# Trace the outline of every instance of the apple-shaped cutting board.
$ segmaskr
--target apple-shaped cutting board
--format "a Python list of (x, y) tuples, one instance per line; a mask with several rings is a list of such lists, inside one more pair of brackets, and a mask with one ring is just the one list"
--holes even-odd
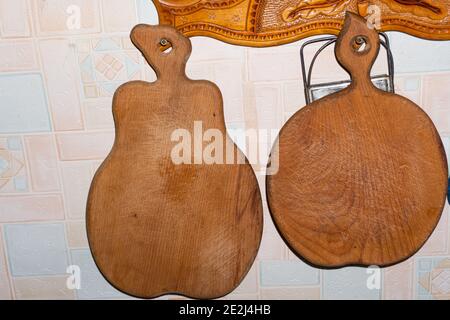
[(431, 120), (421, 108), (404, 97), (382, 91), (373, 86), (370, 80), (370, 70), (379, 51), (379, 37), (376, 31), (369, 28), (364, 19), (354, 14), (348, 13), (334, 51), (339, 62), (351, 75), (351, 85), (344, 90), (316, 101), (297, 112), (280, 131), (278, 142), (272, 150), (271, 161), (279, 161), (279, 170), (277, 174), (267, 177), (267, 191), (270, 210), (278, 229), (291, 248), (300, 256), (314, 265), (324, 267), (340, 267), (348, 265), (370, 265), (387, 266), (401, 261), (413, 255), (425, 242), (434, 230), (443, 209), (447, 187), (447, 164), (441, 140)]
[[(235, 156), (245, 158), (226, 134), (222, 97), (218, 88), (211, 82), (189, 80), (185, 73), (185, 66), (191, 51), (191, 42), (172, 27), (139, 25), (131, 33), (132, 40), (155, 71), (158, 79), (152, 83), (134, 81), (121, 86), (114, 95), (113, 110), (116, 129), (116, 137), (112, 150), (95, 175), (90, 190), (87, 207), (87, 228), (89, 244), (96, 263), (104, 277), (119, 290), (136, 297), (151, 298), (166, 294), (179, 294), (194, 298), (215, 298), (223, 296), (237, 287), (249, 270), (256, 256), (262, 233), (262, 204), (256, 177), (247, 160), (240, 164), (206, 164), (196, 152), (209, 146), (194, 130), (194, 122), (201, 123), (204, 133), (211, 128), (223, 135), (223, 145), (230, 145)], [(192, 153), (187, 155), (190, 160), (181, 164), (172, 156), (177, 144), (173, 140), (174, 132), (188, 133), (192, 139)], [(221, 153), (220, 147), (214, 152)]]

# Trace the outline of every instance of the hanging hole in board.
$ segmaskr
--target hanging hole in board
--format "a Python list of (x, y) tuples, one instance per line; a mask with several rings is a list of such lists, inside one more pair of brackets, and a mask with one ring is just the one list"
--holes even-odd
[(367, 53), (370, 49), (370, 47), (371, 47), (367, 37), (362, 35), (357, 35), (359, 36), (356, 36), (352, 39), (351, 44), (354, 51), (355, 52), (359, 54), (363, 54)]
[(173, 49), (171, 42), (166, 39), (161, 39), (159, 45), (160, 43), (160, 51), (165, 54), (169, 54)]

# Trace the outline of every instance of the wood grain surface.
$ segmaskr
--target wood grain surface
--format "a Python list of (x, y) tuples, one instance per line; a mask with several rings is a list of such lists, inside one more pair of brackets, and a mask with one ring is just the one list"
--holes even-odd
[[(129, 82), (118, 89), (113, 100), (113, 111), (116, 128), (116, 139), (110, 154), (95, 175), (90, 190), (87, 207), (87, 228), (90, 247), (96, 263), (105, 278), (118, 289), (136, 297), (151, 298), (170, 293), (183, 295), (194, 298), (215, 298), (227, 294), (237, 287), (249, 270), (256, 256), (262, 233), (262, 204), (257, 180), (251, 167), (246, 160), (243, 164), (174, 164), (170, 155), (176, 142), (171, 141), (171, 134), (178, 129), (186, 129), (194, 137), (194, 121), (202, 121), (203, 130), (218, 129), (232, 146), (234, 154), (243, 156), (226, 134), (222, 97), (218, 88), (211, 82), (189, 80), (185, 74), (185, 66), (191, 51), (191, 42), (172, 27), (139, 25), (132, 30), (132, 42), (138, 47), (157, 74), (158, 80), (152, 84), (140, 81)], [(194, 148), (207, 146), (207, 142), (202, 142)], [(161, 46), (161, 39), (167, 40), (167, 45)], [(190, 158), (194, 162), (194, 150)]]
[[(271, 160), (279, 159), (279, 173), (267, 177), (267, 192), (270, 210), (278, 229), (292, 249), (301, 257), (315, 265), (323, 267), (340, 267), (348, 265), (370, 265), (387, 266), (408, 258), (420, 248), (434, 230), (443, 209), (447, 187), (447, 164), (441, 140), (431, 120), (421, 108), (404, 97), (382, 91), (373, 86), (369, 78), (370, 70), (379, 50), (379, 38), (377, 32), (368, 28), (364, 19), (349, 12), (336, 46), (336, 56), (341, 65), (351, 74), (352, 82), (348, 88), (319, 100), (298, 111), (281, 130), (278, 141), (273, 150)], [(356, 39), (364, 39), (365, 50)]]
[(153, 0), (159, 15), (159, 23), (174, 26), (186, 36), (207, 36), (238, 45), (258, 47), (274, 46), (294, 42), (310, 36), (324, 34), (338, 34), (342, 28), (346, 12), (352, 12), (367, 18), (377, 25), (380, 31), (395, 31), (404, 32), (421, 38), (439, 40), (450, 40), (450, 0), (299, 0)]

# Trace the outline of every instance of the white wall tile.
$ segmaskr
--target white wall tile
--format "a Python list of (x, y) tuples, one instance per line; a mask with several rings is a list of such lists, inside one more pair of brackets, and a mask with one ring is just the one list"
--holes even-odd
[(43, 194), (41, 195), (7, 196), (0, 196), (0, 222), (9, 222), (32, 221), (60, 220), (64, 219), (64, 210), (62, 197), (57, 194)]
[(395, 68), (397, 73), (407, 73), (428, 72), (450, 70), (450, 59), (448, 58), (450, 55), (450, 41), (435, 41), (422, 39), (398, 32), (389, 32), (388, 34), (391, 40), (391, 44), (395, 63)]
[(21, 300), (71, 300), (75, 299), (75, 291), (67, 288), (68, 275), (66, 276), (57, 276), (35, 277), (22, 277), (14, 278), (14, 284), (16, 299)]
[(39, 68), (38, 63), (36, 57), (36, 52), (35, 47), (33, 41), (29, 40), (12, 40), (8, 41), (4, 41), (0, 42), (0, 56), (2, 57), (0, 61), (0, 72), (24, 71), (35, 70)]
[(28, 0), (0, 0), (0, 36), (9, 38), (14, 37), (27, 37), (31, 35), (31, 29), (29, 17), (30, 17), (30, 9), (28, 6)]
[(31, 179), (31, 186), (34, 191), (45, 192), (58, 191), (60, 188), (57, 160), (57, 156), (54, 138), (52, 135), (36, 135), (32, 136), (27, 136), (24, 138), (30, 171)]
[(106, 32), (129, 32), (136, 23), (137, 23), (135, 1), (113, 0), (102, 0), (102, 7), (104, 28)]
[(38, 34), (43, 35), (75, 34), (96, 33), (101, 32), (100, 21), (100, 17), (99, 0), (34, 0), (34, 16)]
[(87, 198), (90, 184), (93, 176), (92, 171), (92, 164), (88, 161), (71, 161), (62, 163), (62, 174), (64, 190), (64, 195), (65, 195), (68, 218), (73, 219), (84, 219), (85, 215)]
[(7, 264), (5, 248), (3, 240), (3, 231), (1, 227), (0, 230), (0, 300), (7, 300), (12, 299), (9, 276), (7, 268)]
[(83, 123), (80, 108), (80, 103), (78, 89), (80, 83), (78, 80), (76, 70), (76, 60), (74, 52), (74, 45), (67, 40), (57, 39), (45, 40), (40, 42), (40, 48), (47, 85), (54, 127), (56, 131), (65, 130), (78, 130), (83, 128)]

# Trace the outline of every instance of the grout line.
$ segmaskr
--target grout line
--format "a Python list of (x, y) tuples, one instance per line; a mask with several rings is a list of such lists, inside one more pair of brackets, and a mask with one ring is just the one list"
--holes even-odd
[(28, 152), (25, 141), (25, 135), (21, 135), (20, 137), (22, 145), (22, 149), (24, 160), (25, 163), (24, 163), (27, 176), (27, 184), (28, 182), (27, 188), (27, 192), (24, 193), (28, 194), (33, 191), (32, 184), (33, 184), (32, 181), (30, 161), (29, 159)]
[(63, 219), (59, 220), (51, 219), (53, 220), (34, 220), (14, 221), (2, 221), (0, 224), (7, 225), (37, 225), (56, 224), (60, 224), (65, 222), (66, 220)]
[(68, 208), (66, 199), (65, 195), (66, 195), (64, 184), (63, 175), (62, 163), (60, 159), (59, 158), (60, 153), (59, 150), (59, 146), (58, 146), (56, 134), (54, 134), (52, 139), (55, 147), (55, 158), (57, 167), (58, 179), (60, 191), (63, 207), (64, 213), (63, 211), (64, 219), (65, 220), (67, 220), (68, 216)]
[[(68, 267), (72, 265), (73, 265), (73, 261), (71, 251), (71, 249), (69, 245), (68, 234), (68, 224), (66, 220), (64, 223), (64, 234), (66, 250), (67, 257), (66, 255), (68, 265), (66, 266)], [(76, 301), (78, 298), (77, 291), (79, 290), (71, 290), (74, 291), (73, 294), (73, 295)], [(67, 273), (67, 267), (66, 269), (66, 280), (69, 276), (69, 273)]]
[(32, 0), (27, 0), (27, 4), (26, 2), (27, 7), (28, 17), (30, 21), (29, 23), (30, 27), (30, 30), (31, 38), (35, 38), (37, 34), (37, 26), (35, 25), (37, 21), (37, 19), (35, 19), (35, 10), (34, 1)]
[(420, 102), (419, 106), (422, 108), (426, 108), (424, 106), (424, 101), (425, 101), (424, 97), (425, 91), (425, 87), (424, 80), (425, 82), (424, 75), (425, 74), (418, 74), (417, 76), (419, 79), (419, 104)]
[[(77, 79), (73, 79), (77, 82), (75, 86), (76, 93), (78, 100), (78, 104), (80, 114), (82, 129), (75, 129), (69, 131), (82, 131), (87, 132), (87, 120), (84, 108), (85, 104), (84, 91), (84, 83), (83, 83), (78, 52), (78, 48), (76, 44), (78, 40), (70, 38), (69, 43), (70, 50), (72, 51), (74, 62), (74, 66), (73, 66), (75, 77)], [(91, 43), (91, 39), (87, 40), (92, 44)]]
[(99, 22), (100, 34), (104, 34), (105, 32), (104, 20), (103, 9), (103, 0), (98, 0), (98, 8)]
[(319, 299), (322, 300), (324, 299), (324, 271), (323, 269), (319, 269), (319, 286), (320, 290), (319, 295)]
[(55, 195), (60, 195), (62, 194), (61, 190), (56, 190), (58, 191), (38, 191), (18, 192), (8, 192), (0, 193), (0, 198), (8, 196), (9, 197), (20, 197), (29, 196), (33, 197)]
[(44, 88), (45, 97), (47, 106), (46, 107), (50, 124), (50, 131), (53, 132), (55, 131), (55, 120), (53, 112), (53, 101), (51, 101), (50, 97), (50, 93), (48, 83), (48, 79), (44, 69), (44, 65), (40, 46), (41, 42), (36, 39), (32, 40), (34, 41), (36, 48), (35, 54), (39, 68), (43, 86)]
[[(409, 280), (410, 282), (412, 291), (410, 292), (412, 295), (410, 298), (414, 300), (418, 299), (418, 294), (417, 289), (419, 278), (417, 277), (416, 266), (417, 262), (418, 264), (417, 257), (412, 256), (412, 264), (411, 268), (412, 274), (412, 278), (411, 276)], [(412, 284), (411, 282), (412, 280)]]
[(257, 288), (256, 286), (257, 291), (256, 293), (258, 297), (261, 295), (261, 282), (260, 263), (259, 259), (256, 259), (256, 257), (254, 262), (255, 266), (256, 278), (256, 282)]
[(110, 127), (112, 128), (106, 128), (90, 129), (89, 131), (79, 130), (67, 130), (63, 131), (41, 132), (16, 132), (2, 133), (0, 134), (0, 138), (5, 137), (7, 137), (17, 135), (32, 136), (53, 135), (57, 136), (60, 135), (85, 134), (96, 133), (115, 133), (114, 128), (115, 127)]
[(136, 20), (136, 24), (140, 24), (144, 22), (141, 22), (140, 13), (138, 2), (140, 0), (133, 0), (135, 9), (134, 11)]
[(4, 225), (0, 223), (0, 235), (1, 239), (0, 239), (3, 246), (3, 256), (5, 264), (6, 273), (9, 285), (10, 295), (11, 293), (12, 300), (16, 300), (16, 296), (15, 291), (13, 279), (10, 265), (9, 260), (8, 250), (6, 242), (6, 238), (4, 234)]

